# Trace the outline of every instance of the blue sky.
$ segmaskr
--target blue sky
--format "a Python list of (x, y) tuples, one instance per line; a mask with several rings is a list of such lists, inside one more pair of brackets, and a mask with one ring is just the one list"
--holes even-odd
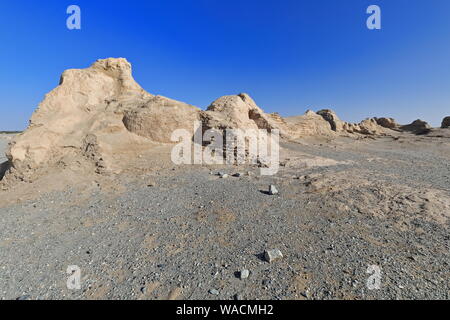
[[(266, 112), (278, 112), (284, 116), (303, 114), (306, 109), (332, 108), (346, 121), (358, 122), (366, 117), (391, 116), (403, 124), (421, 118), (437, 126), (443, 117), (450, 115), (450, 1), (446, 0), (226, 0), (137, 0), (119, 1), (110, 0), (34, 1), (16, 0), (0, 2), (0, 130), (24, 129), (32, 112), (47, 93), (57, 85), (62, 71), (69, 68), (85, 68), (101, 57), (126, 57), (133, 65), (135, 79), (149, 92), (163, 95), (204, 108), (217, 98), (225, 94), (249, 93)], [(73, 3), (81, 7), (82, 13), (82, 30), (66, 29), (66, 8)], [(382, 30), (366, 29), (366, 8), (372, 4), (380, 5), (382, 12)]]

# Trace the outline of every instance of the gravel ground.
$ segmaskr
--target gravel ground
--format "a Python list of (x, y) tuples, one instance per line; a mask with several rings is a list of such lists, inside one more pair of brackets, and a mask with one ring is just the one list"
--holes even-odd
[[(256, 167), (227, 167), (215, 168), (198, 166), (167, 168), (135, 174), (129, 173), (106, 178), (99, 175), (89, 188), (68, 187), (60, 191), (44, 192), (31, 199), (0, 206), (0, 297), (4, 299), (309, 299), (449, 299), (450, 227), (447, 219), (450, 215), (450, 156), (449, 141), (442, 138), (420, 138), (405, 136), (398, 140), (387, 138), (351, 142), (344, 139), (328, 144), (313, 143), (305, 144), (286, 143), (284, 147), (293, 155), (298, 153), (340, 161), (335, 165), (310, 167), (285, 164), (276, 176), (260, 177)], [(81, 290), (69, 290), (66, 285), (68, 265), (77, 265), (81, 270)], [(381, 269), (379, 289), (368, 288), (367, 283), (372, 274), (366, 272), (373, 264)], [(284, 258), (270, 263), (264, 260), (264, 250), (280, 249)], [(267, 190), (272, 183), (281, 192), (277, 195), (268, 195)], [(246, 269), (250, 271), (248, 279), (240, 279), (240, 271)], [(231, 176), (223, 180), (216, 174), (221, 171)], [(244, 173), (241, 177), (231, 177), (236, 172)]]

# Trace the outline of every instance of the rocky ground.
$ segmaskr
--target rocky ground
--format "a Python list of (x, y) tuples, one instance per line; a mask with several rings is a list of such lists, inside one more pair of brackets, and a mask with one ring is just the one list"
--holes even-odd
[[(283, 143), (282, 166), (276, 176), (260, 176), (256, 166), (174, 166), (168, 160), (168, 147), (157, 148), (130, 164), (130, 169), (124, 173), (107, 175), (84, 175), (74, 171), (57, 172), (34, 183), (22, 183), (0, 192), (0, 297), (4, 299), (308, 299), (450, 299), (450, 224), (450, 139), (445, 135), (423, 136), (401, 133), (396, 137), (319, 139)], [(81, 270), (82, 290), (67, 290), (68, 265), (77, 265)], [(367, 286), (369, 264), (381, 267), (381, 288), (370, 290)], [(284, 258), (268, 263), (264, 256), (265, 250), (280, 249)], [(269, 185), (275, 185), (280, 194), (268, 195)], [(0, 142), (2, 161), (6, 138), (2, 136)], [(249, 278), (241, 279), (242, 270), (249, 270)], [(229, 178), (219, 178), (218, 172), (230, 174)]]

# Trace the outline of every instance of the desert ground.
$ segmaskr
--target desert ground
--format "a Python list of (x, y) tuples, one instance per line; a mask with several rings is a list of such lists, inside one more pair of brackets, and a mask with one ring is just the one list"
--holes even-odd
[[(170, 145), (160, 145), (129, 161), (127, 170), (120, 173), (101, 174), (70, 168), (60, 172), (56, 170), (32, 182), (22, 182), (0, 191), (0, 295), (2, 299), (450, 299), (450, 287), (450, 129), (439, 129), (425, 136), (398, 131), (395, 135), (354, 138), (342, 137), (326, 138), (316, 137), (281, 142), (282, 166), (275, 176), (261, 176), (256, 165), (241, 166), (173, 165), (170, 160)], [(76, 264), (81, 270), (82, 290), (67, 290), (67, 267)], [(367, 286), (369, 264), (381, 267), (381, 288), (370, 290)], [(264, 251), (279, 248), (284, 258), (268, 263), (264, 257)], [(0, 140), (0, 157), (3, 162), (8, 135), (1, 135)], [(268, 195), (269, 185), (275, 185), (280, 194)], [(249, 270), (249, 278), (241, 279), (242, 270)], [(226, 173), (230, 176), (222, 179), (218, 173)]]

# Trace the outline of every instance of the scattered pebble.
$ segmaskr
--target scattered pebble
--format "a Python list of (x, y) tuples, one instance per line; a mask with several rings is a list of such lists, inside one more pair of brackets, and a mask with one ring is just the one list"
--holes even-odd
[(243, 280), (248, 278), (250, 274), (250, 271), (247, 269), (243, 269), (245, 270), (240, 271), (240, 279), (242, 279)]
[(219, 295), (219, 291), (215, 289), (211, 289), (210, 291), (209, 289), (209, 293), (213, 295)]

